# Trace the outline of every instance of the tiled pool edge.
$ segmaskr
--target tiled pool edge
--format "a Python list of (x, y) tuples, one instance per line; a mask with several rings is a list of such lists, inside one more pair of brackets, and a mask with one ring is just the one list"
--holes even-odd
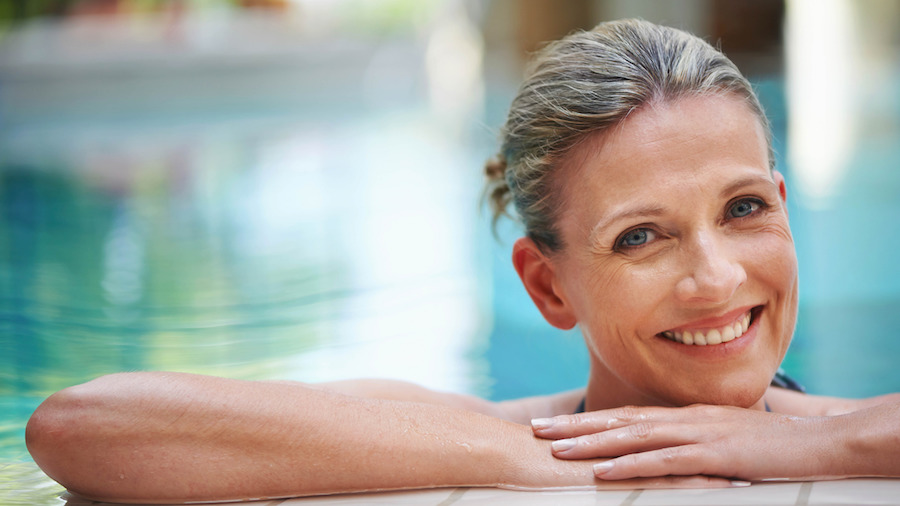
[[(900, 479), (872, 478), (809, 482), (759, 482), (745, 488), (719, 489), (652, 489), (562, 492), (525, 492), (488, 488), (452, 488), (335, 495), (220, 504), (259, 506), (335, 506), (367, 504), (381, 505), (464, 506), (498, 504), (518, 506), (569, 505), (600, 506), (738, 506), (742, 505), (791, 506), (827, 506), (900, 505)], [(74, 498), (65, 494), (56, 503), (67, 506), (112, 506), (113, 503), (101, 503)]]
[(724, 505), (735, 506), (744, 504), (797, 506), (874, 505), (900, 505), (900, 479), (873, 478), (810, 482), (760, 482), (746, 488), (736, 489), (627, 490), (623, 491), (573, 492), (519, 492), (486, 488), (458, 488), (452, 489), (387, 493), (287, 499), (270, 506), (300, 506), (348, 504), (385, 504), (455, 506), (479, 504), (541, 505), (572, 504), (622, 506), (684, 505), (703, 506)]

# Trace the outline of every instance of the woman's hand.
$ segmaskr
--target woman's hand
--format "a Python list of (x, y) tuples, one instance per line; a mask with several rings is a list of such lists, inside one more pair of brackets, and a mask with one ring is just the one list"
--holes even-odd
[(726, 488), (748, 486), (750, 482), (736, 481), (722, 477), (697, 475), (685, 476), (653, 476), (612, 481), (598, 480), (591, 471), (593, 465), (600, 460), (562, 459), (554, 458), (550, 450), (551, 442), (544, 439), (534, 437), (526, 426), (517, 425), (522, 431), (521, 437), (514, 437), (504, 441), (498, 441), (500, 446), (513, 449), (506, 456), (506, 460), (501, 466), (502, 472), (498, 482), (493, 485), (502, 488), (520, 490), (616, 490), (649, 489), (710, 488)]
[(611, 459), (594, 465), (595, 477), (605, 480), (619, 480), (632, 478), (677, 475), (706, 475), (748, 480), (777, 479), (814, 479), (843, 477), (842, 465), (850, 452), (849, 448), (840, 446), (838, 435), (846, 433), (847, 417), (797, 417), (726, 406), (695, 405), (681, 408), (629, 407), (533, 420), (532, 425), (536, 436), (552, 440), (552, 454), (561, 459), (585, 459), (605, 457)]

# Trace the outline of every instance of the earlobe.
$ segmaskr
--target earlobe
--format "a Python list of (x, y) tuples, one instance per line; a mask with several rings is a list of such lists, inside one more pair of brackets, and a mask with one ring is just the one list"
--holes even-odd
[(550, 261), (543, 253), (532, 239), (524, 237), (517, 240), (513, 248), (513, 264), (526, 290), (541, 313), (548, 322), (555, 327), (566, 330), (573, 328), (577, 321), (568, 304), (557, 290), (556, 274)]

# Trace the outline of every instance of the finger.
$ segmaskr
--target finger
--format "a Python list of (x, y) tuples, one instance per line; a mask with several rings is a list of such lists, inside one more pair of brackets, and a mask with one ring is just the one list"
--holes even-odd
[(627, 489), (676, 489), (717, 488), (725, 488), (744, 487), (751, 484), (748, 482), (736, 481), (719, 477), (698, 475), (696, 476), (669, 476), (649, 478), (642, 478), (626, 480), (605, 482), (603, 489), (612, 484), (625, 484)]
[(748, 485), (748, 482), (738, 482), (724, 478), (709, 476), (698, 475), (694, 476), (667, 476), (647, 478), (637, 478), (613, 481), (602, 481), (596, 489), (605, 490), (627, 489), (629, 490), (638, 489), (673, 489), (696, 488), (728, 488), (744, 486)]
[(633, 453), (599, 463), (593, 466), (595, 477), (604, 480), (619, 480), (646, 477), (677, 475), (703, 475), (715, 468), (717, 475), (730, 475), (726, 467), (717, 462), (716, 456), (707, 451), (700, 445), (686, 445), (639, 453)]
[(709, 435), (701, 427), (685, 424), (657, 423), (642, 422), (620, 428), (576, 437), (557, 440), (551, 443), (551, 450), (554, 456), (563, 459), (581, 459), (607, 457), (616, 457), (639, 452), (644, 452), (702, 442)]
[(749, 486), (751, 482), (734, 481), (718, 477), (697, 475), (699, 476), (669, 476), (646, 478), (637, 478), (618, 480), (598, 481), (595, 485), (583, 487), (526, 487), (497, 484), (498, 488), (518, 490), (547, 491), (558, 490), (613, 490), (658, 489), (686, 489), (709, 488), (729, 488)]
[(726, 418), (726, 414), (733, 414), (736, 408), (698, 404), (680, 408), (626, 406), (613, 409), (567, 415), (561, 415), (550, 418), (538, 418), (532, 420), (532, 427), (536, 436), (547, 439), (555, 439), (568, 438), (615, 429), (638, 423), (653, 422), (688, 422), (696, 424), (711, 422), (720, 422)]
[(619, 408), (567, 415), (561, 415), (550, 418), (538, 418), (531, 421), (532, 427), (535, 435), (548, 439), (570, 438), (617, 428), (636, 423), (645, 422), (661, 418), (661, 411), (670, 408), (651, 408), (626, 406)]

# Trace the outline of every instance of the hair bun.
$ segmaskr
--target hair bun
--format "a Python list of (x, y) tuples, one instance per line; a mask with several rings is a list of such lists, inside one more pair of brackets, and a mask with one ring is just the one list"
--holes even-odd
[(509, 214), (507, 208), (510, 202), (511, 198), (510, 190), (507, 184), (506, 177), (507, 164), (506, 159), (502, 154), (498, 154), (490, 159), (486, 162), (484, 172), (487, 179), (484, 196), (488, 200), (493, 216), (492, 222), (495, 226), (501, 216)]
[(485, 174), (488, 179), (492, 181), (505, 180), (505, 174), (507, 166), (505, 157), (501, 155), (496, 155), (487, 161), (485, 167)]

